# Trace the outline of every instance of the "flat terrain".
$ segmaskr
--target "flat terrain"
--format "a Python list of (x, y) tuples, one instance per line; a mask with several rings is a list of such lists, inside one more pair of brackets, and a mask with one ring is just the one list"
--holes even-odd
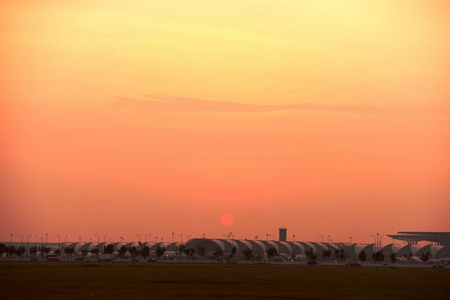
[(39, 263), (1, 262), (0, 267), (0, 299), (44, 298), (49, 299), (73, 298), (116, 299), (204, 299), (212, 298), (229, 299), (450, 299), (450, 269), (414, 268), (401, 268), (397, 269), (378, 267), (259, 265), (179, 264), (149, 263), (94, 263), (90, 264), (70, 263)]

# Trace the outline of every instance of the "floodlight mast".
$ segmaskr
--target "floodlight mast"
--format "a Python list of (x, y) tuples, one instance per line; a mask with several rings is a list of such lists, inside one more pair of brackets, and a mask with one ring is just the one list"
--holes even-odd
[(147, 237), (151, 236), (151, 234), (149, 234), (145, 235), (145, 239), (144, 237), (146, 243), (147, 241)]
[(322, 243), (324, 243), (324, 235), (317, 235), (320, 236), (322, 239)]
[(62, 243), (61, 242), (61, 240), (60, 242), (61, 238), (60, 234), (55, 234), (53, 235), (58, 236), (58, 244)]
[(331, 235), (329, 235), (327, 236), (328, 244), (330, 243), (330, 237), (333, 237), (332, 233)]

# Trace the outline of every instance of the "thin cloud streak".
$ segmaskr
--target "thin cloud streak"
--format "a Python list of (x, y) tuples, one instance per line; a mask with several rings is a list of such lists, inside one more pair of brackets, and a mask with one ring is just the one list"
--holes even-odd
[(429, 108), (407, 107), (384, 107), (368, 105), (327, 105), (307, 103), (288, 105), (269, 105), (249, 104), (237, 102), (208, 100), (186, 97), (178, 97), (176, 96), (147, 94), (143, 95), (148, 99), (136, 99), (125, 97), (116, 97), (112, 104), (117, 107), (131, 107), (148, 111), (154, 113), (164, 113), (205, 112), (218, 112), (241, 113), (275, 112), (280, 111), (306, 111), (329, 112), (342, 113), (365, 114), (439, 114), (444, 115), (449, 113), (449, 109), (445, 108)]

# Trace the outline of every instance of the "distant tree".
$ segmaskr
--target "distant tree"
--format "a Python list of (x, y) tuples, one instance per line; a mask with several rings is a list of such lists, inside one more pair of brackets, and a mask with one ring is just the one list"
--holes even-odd
[(393, 263), (395, 263), (397, 261), (396, 254), (397, 253), (391, 253), (390, 258)]
[(215, 258), (216, 257), (217, 260), (221, 259), (220, 258), (223, 254), (223, 250), (219, 247), (218, 247), (214, 250), (213, 254)]
[(50, 247), (45, 247), (47, 246), (43, 245), (39, 247), (39, 252), (40, 252), (42, 257), (43, 257), (51, 251)]
[(104, 246), (103, 251), (104, 254), (113, 254), (114, 250), (114, 246), (113, 244), (109, 244), (106, 246)]
[(335, 255), (337, 260), (342, 261), (345, 259), (345, 254), (344, 249), (340, 248), (339, 249), (335, 249)]
[(65, 254), (67, 258), (69, 258), (70, 248), (71, 247), (64, 247), (64, 254)]
[(408, 261), (413, 257), (413, 253), (411, 251), (410, 253), (405, 255), (404, 257), (408, 259)]
[(8, 257), (13, 257), (11, 256), (16, 255), (16, 248), (13, 246), (9, 246), (8, 248), (7, 246), (6, 252)]
[(324, 249), (323, 252), (323, 256), (324, 260), (326, 258), (327, 261), (331, 255), (331, 250)]
[(57, 255), (60, 255), (61, 253), (61, 249), (57, 249), (53, 252)]
[(150, 248), (148, 246), (144, 246), (143, 250), (142, 248), (141, 254), (145, 260), (149, 255), (150, 253)]
[(431, 254), (428, 252), (424, 253), (422, 253), (420, 257), (420, 258), (423, 262), (427, 262), (430, 258)]
[(250, 249), (246, 249), (242, 251), (243, 255), (244, 255), (244, 259), (248, 261), (252, 259), (253, 251)]
[(311, 248), (309, 248), (305, 253), (306, 257), (310, 260), (316, 261), (318, 257), (318, 254), (314, 252), (315, 251)]
[(201, 246), (198, 246), (197, 249), (196, 248), (198, 254), (203, 257), (206, 255), (206, 251), (205, 247)]
[(190, 258), (194, 260), (195, 263), (196, 256), (195, 258), (196, 249), (194, 248), (190, 248), (190, 252), (189, 254)]
[(271, 259), (276, 256), (278, 256), (277, 250), (274, 248), (272, 247), (266, 250), (266, 252), (267, 256), (269, 260), (269, 264), (271, 260)]
[(132, 257), (136, 257), (138, 253), (137, 248), (134, 246), (133, 246), (129, 248), (129, 253), (130, 253)]
[(190, 253), (190, 248), (185, 247), (184, 249), (184, 253), (186, 256), (186, 260), (188, 260)]
[(67, 258), (72, 257), (73, 253), (74, 253), (74, 249), (71, 247), (65, 247), (64, 249), (64, 253), (65, 253)]
[(360, 261), (364, 262), (365, 260), (366, 262), (367, 256), (367, 255), (365, 251), (363, 249), (359, 254), (358, 256)]
[(29, 248), (29, 253), (34, 256), (37, 253), (38, 249), (35, 244), (34, 246), (33, 246)]
[(23, 246), (19, 246), (16, 250), (16, 255), (20, 257), (24, 255), (26, 251), (25, 247)]
[(186, 260), (187, 262), (189, 258), (194, 258), (194, 256), (195, 252), (196, 252), (194, 248), (189, 248), (185, 247), (184, 252), (184, 253), (186, 256)]
[(373, 253), (372, 258), (377, 262), (383, 261), (385, 257), (383, 253), (381, 252), (383, 251), (379, 251), (375, 253)]
[(160, 247), (160, 246), (159, 244), (155, 252), (157, 257), (158, 257), (158, 259), (163, 256), (166, 250), (165, 247)]
[(88, 256), (86, 255), (90, 252), (86, 249), (83, 249), (81, 252), (81, 254), (84, 256)]
[(42, 247), (41, 245), (38, 249), (38, 251), (41, 255), (43, 258), (45, 255), (46, 247), (43, 245)]
[(123, 258), (128, 250), (128, 248), (124, 245), (122, 245), (119, 250), (118, 253), (120, 258)]
[(186, 248), (184, 244), (179, 244), (176, 248), (176, 254), (177, 252), (179, 263), (181, 260), (181, 256), (185, 251)]
[(231, 253), (230, 257), (234, 257), (237, 251), (237, 249), (234, 245), (231, 250)]
[[(98, 248), (94, 248), (89, 251), (89, 252), (94, 255), (98, 255), (100, 252)], [(55, 250), (55, 254), (58, 254), (56, 252)]]
[(4, 255), (3, 254), (7, 252), (7, 246), (5, 244), (1, 243), (0, 244), (0, 256)]

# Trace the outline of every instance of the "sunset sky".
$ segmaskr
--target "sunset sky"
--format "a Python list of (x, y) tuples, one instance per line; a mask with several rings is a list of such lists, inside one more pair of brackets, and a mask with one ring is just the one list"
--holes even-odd
[[(33, 234), (35, 242), (48, 231), (51, 241), (57, 240), (54, 234), (71, 234), (74, 242), (79, 235), (86, 242), (96, 234), (111, 234), (110, 240), (137, 240), (136, 233), (171, 240), (171, 233), (223, 238), (223, 234), (231, 232), (241, 238), (265, 237), (267, 232), (278, 237), (278, 227), (288, 227), (288, 239), (319, 241), (318, 235), (334, 234), (333, 241), (372, 242), (371, 234), (413, 230), (450, 232), (450, 2), (445, 0), (304, 1), (268, 0), (61, 1), (45, 0), (35, 1), (13, 0), (0, 3), (0, 240), (9, 241), (11, 234)], [(221, 225), (222, 214), (231, 214), (236, 222), (231, 226)]]

